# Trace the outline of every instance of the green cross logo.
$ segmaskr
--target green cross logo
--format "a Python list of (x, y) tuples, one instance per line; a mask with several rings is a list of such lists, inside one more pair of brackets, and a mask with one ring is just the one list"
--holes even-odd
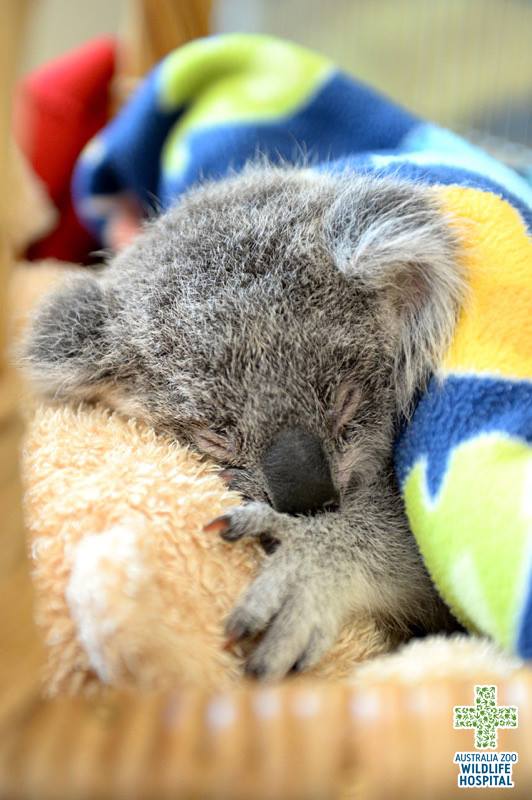
[(454, 729), (463, 728), (475, 730), (475, 747), (478, 749), (497, 748), (497, 728), (514, 728), (518, 727), (517, 706), (497, 706), (497, 688), (493, 685), (475, 685), (475, 706), (454, 706)]

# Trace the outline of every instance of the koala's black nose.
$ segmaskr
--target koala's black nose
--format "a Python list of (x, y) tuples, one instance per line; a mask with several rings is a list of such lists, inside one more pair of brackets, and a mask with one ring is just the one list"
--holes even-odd
[(267, 483), (273, 505), (276, 510), (291, 514), (311, 514), (326, 510), (330, 511), (338, 509), (339, 497), (332, 480), (329, 464), (320, 441), (315, 435), (298, 428), (281, 430), (272, 441), (264, 455), (261, 464)]

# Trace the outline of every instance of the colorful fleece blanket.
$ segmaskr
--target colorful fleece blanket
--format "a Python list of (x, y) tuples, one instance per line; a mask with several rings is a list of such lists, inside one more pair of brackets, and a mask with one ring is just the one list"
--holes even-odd
[(328, 60), (293, 44), (262, 36), (228, 35), (195, 42), (172, 53), (155, 68), (118, 116), (89, 144), (78, 163), (73, 184), (77, 210), (89, 229), (106, 245), (135, 228), (138, 215), (156, 204), (165, 208), (200, 179), (221, 177), (262, 153), (274, 161), (298, 162), (303, 154), (316, 168), (398, 176), (434, 186), (445, 208), (472, 221), (464, 235), (464, 258), (471, 287), (471, 299), (459, 322), (451, 347), (396, 445), (396, 469), (411, 525), (429, 570), (443, 597), (466, 627), (490, 635), (508, 649), (532, 658), (532, 244), (532, 190), (518, 175), (452, 133), (422, 121), (335, 68)]

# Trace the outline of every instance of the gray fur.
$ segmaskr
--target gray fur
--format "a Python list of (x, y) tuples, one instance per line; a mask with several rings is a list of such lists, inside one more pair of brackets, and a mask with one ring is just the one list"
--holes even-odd
[[(36, 316), (23, 361), (40, 389), (59, 399), (98, 399), (138, 416), (232, 468), (233, 486), (256, 502), (233, 511), (224, 522), (226, 539), (249, 535), (280, 543), (228, 621), (227, 633), (235, 637), (267, 631), (249, 660), (252, 673), (278, 678), (294, 665), (304, 669), (317, 661), (352, 614), (371, 613), (403, 635), (414, 625), (430, 631), (452, 624), (428, 577), (407, 524), (391, 470), (392, 448), (399, 417), (410, 412), (413, 397), (436, 368), (451, 336), (464, 293), (456, 240), (430, 189), (394, 179), (327, 175), (300, 168), (254, 167), (236, 177), (194, 189), (171, 210), (150, 224), (134, 244), (111, 261), (100, 275), (81, 276), (47, 300)], [(308, 516), (291, 516), (274, 510), (262, 465), (270, 444), (283, 430), (303, 429), (320, 442), (340, 499), (340, 510)]]

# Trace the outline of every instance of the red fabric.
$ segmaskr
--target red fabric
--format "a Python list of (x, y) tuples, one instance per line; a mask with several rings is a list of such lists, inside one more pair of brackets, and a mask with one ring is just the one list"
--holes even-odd
[(72, 171), (77, 158), (86, 143), (107, 122), (109, 115), (110, 84), (114, 73), (116, 48), (114, 40), (109, 37), (100, 37), (49, 63), (27, 76), (18, 87), (15, 108), (15, 136), (36, 173), (46, 185), (50, 197), (60, 214), (59, 224), (49, 235), (31, 247), (28, 256), (35, 258), (53, 257), (70, 261), (87, 261), (91, 250), (97, 248), (97, 243), (81, 225), (72, 206), (70, 187)]

